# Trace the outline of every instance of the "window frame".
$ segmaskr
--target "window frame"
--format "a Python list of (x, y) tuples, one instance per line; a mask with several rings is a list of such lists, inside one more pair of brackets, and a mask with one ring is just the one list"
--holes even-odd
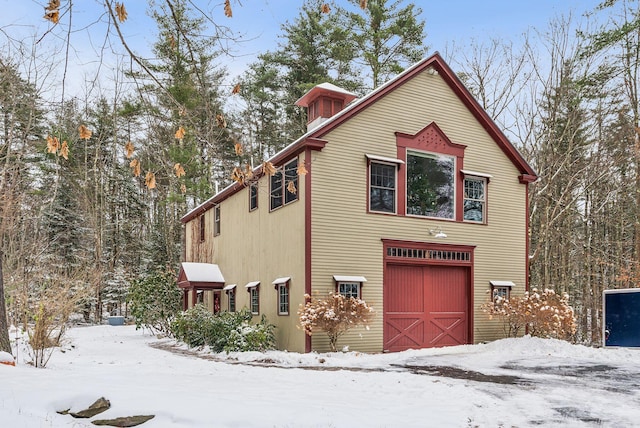
[(199, 232), (200, 242), (204, 242), (206, 239), (206, 220), (205, 213), (204, 213), (199, 216)]
[(216, 236), (220, 235), (221, 231), (221, 208), (219, 204), (214, 207), (214, 236)]
[[(406, 165), (404, 177), (405, 189), (404, 199), (405, 211), (405, 216), (426, 218), (452, 221), (456, 221), (457, 204), (457, 175), (456, 173), (459, 169), (457, 163), (457, 156), (442, 152), (437, 152), (421, 150), (409, 147), (406, 151)], [(450, 183), (452, 194), (450, 195), (451, 205), (451, 215), (448, 217), (426, 214), (416, 213), (409, 213), (409, 199), (410, 195), (409, 190), (409, 169), (410, 161), (409, 159), (411, 156), (426, 159), (431, 159), (436, 161), (440, 158), (447, 158), (451, 160), (452, 168), (450, 177), (452, 182)]]
[[(467, 223), (484, 224), (488, 224), (488, 195), (489, 183), (492, 176), (488, 174), (466, 170), (461, 170), (462, 178), (462, 221)], [(482, 205), (482, 220), (480, 221), (468, 219), (465, 218), (465, 203), (467, 200), (480, 202)], [(483, 199), (468, 198), (466, 187), (467, 181), (483, 182)]]
[(334, 275), (333, 277), (335, 284), (335, 293), (340, 294), (346, 297), (354, 297), (350, 295), (348, 296), (342, 292), (341, 287), (343, 285), (355, 285), (357, 294), (356, 299), (362, 299), (362, 294), (363, 284), (368, 280), (363, 276), (356, 276)]
[[(299, 198), (299, 177), (298, 172), (299, 160), (297, 156), (288, 161), (271, 176), (269, 180), (269, 203), (270, 211), (274, 211), (285, 206), (297, 201)], [(295, 193), (288, 191), (288, 182), (290, 182), (293, 181), (296, 189)], [(287, 180), (288, 177), (292, 179)]]
[(495, 299), (498, 294), (497, 291), (501, 290), (505, 291), (505, 297), (502, 297), (506, 300), (510, 300), (512, 288), (516, 285), (511, 281), (506, 281), (490, 280), (490, 293), (491, 299), (494, 304), (496, 303)]
[(227, 291), (228, 299), (228, 312), (232, 312), (230, 313), (236, 312), (236, 292), (235, 288), (233, 288)]
[[(398, 164), (390, 161), (372, 158), (369, 158), (368, 167), (368, 172), (367, 176), (368, 184), (368, 212), (374, 213), (395, 215), (398, 211)], [(392, 189), (393, 193), (393, 210), (391, 211), (372, 209), (371, 203), (372, 201), (372, 191), (374, 188), (379, 189), (382, 191), (388, 191)], [(372, 179), (373, 169), (373, 165), (393, 168), (394, 173), (393, 178), (393, 188), (374, 185)]]
[(249, 309), (252, 315), (260, 315), (260, 289), (259, 291), (260, 281), (255, 281), (249, 283), (245, 286), (249, 294)]
[(290, 315), (290, 299), (289, 286), (288, 282), (283, 284), (278, 284), (276, 285), (278, 292), (278, 315)]
[(258, 182), (253, 182), (249, 184), (249, 210), (250, 212), (254, 211), (258, 209)]

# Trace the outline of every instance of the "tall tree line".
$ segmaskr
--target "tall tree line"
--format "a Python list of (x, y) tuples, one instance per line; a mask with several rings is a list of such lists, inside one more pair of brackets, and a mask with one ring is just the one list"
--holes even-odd
[[(79, 98), (57, 90), (53, 99), (47, 96), (39, 76), (45, 76), (48, 87), (55, 86), (50, 70), (31, 72), (34, 63), (46, 63), (45, 53), (37, 54), (38, 44), (50, 33), (72, 43), (58, 23), (59, 16), (74, 6), (52, 2), (47, 17), (55, 26), (31, 47), (9, 36), (0, 54), (1, 171), (0, 192), (0, 252), (3, 271), (0, 297), (6, 302), (7, 314), (0, 313), (1, 319), (25, 326), (33, 321), (46, 296), (74, 297), (85, 322), (100, 322), (105, 312), (126, 313), (125, 299), (129, 283), (139, 275), (162, 266), (176, 267), (181, 259), (181, 216), (231, 181), (231, 171), (238, 161), (237, 145), (245, 146), (243, 161), (261, 161), (306, 132), (304, 112), (293, 105), (295, 100), (316, 84), (328, 81), (361, 93), (422, 57), (424, 36), (418, 9), (401, 1), (374, 0), (362, 5), (352, 0), (349, 10), (315, 0), (305, 2), (295, 20), (282, 26), (283, 42), (274, 51), (266, 52), (236, 81), (230, 84), (225, 67), (225, 45), (233, 42), (229, 32), (215, 22), (211, 14), (187, 0), (149, 1), (149, 13), (158, 28), (150, 59), (134, 55), (120, 30), (128, 15), (119, 3), (104, 0), (106, 15), (112, 25), (107, 36), (122, 40), (132, 59), (127, 67), (120, 65), (109, 91), (90, 88)], [(231, 112), (229, 97), (242, 99), (244, 107)], [(359, 77), (364, 63), (371, 71), (368, 82)], [(8, 350), (6, 336), (0, 335), (0, 350)], [(367, 44), (378, 47), (374, 56), (367, 52)], [(18, 52), (17, 61), (8, 60)]]

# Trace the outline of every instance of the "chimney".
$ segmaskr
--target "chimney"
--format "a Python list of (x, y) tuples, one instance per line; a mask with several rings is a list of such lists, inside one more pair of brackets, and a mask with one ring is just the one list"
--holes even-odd
[(331, 83), (323, 83), (314, 87), (294, 103), (298, 106), (306, 107), (307, 111), (307, 131), (314, 129), (340, 111), (348, 104), (358, 97), (354, 94)]

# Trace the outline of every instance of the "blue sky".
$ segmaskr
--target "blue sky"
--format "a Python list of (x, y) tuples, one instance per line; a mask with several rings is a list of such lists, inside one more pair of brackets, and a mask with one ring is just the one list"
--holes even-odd
[[(553, 17), (571, 13), (577, 18), (585, 12), (592, 10), (602, 0), (419, 0), (414, 2), (422, 11), (421, 18), (426, 21), (426, 44), (430, 47), (429, 54), (436, 51), (444, 52), (451, 43), (465, 45), (474, 39), (479, 42), (491, 38), (498, 38), (517, 42), (528, 29), (534, 28), (543, 30)], [(215, 13), (211, 17), (216, 23), (227, 26), (235, 33), (247, 41), (242, 45), (232, 46), (235, 56), (226, 58), (225, 62), (232, 76), (239, 74), (255, 57), (258, 53), (277, 48), (281, 25), (296, 18), (304, 0), (233, 0), (233, 18), (224, 17), (221, 0), (197, 0), (194, 2), (206, 9), (212, 7)], [(48, 27), (42, 16), (46, 0), (0, 0), (0, 6), (3, 12), (0, 27), (4, 33), (22, 37), (32, 34), (42, 35)], [(155, 39), (153, 23), (145, 12), (147, 0), (122, 0), (129, 12), (129, 18), (123, 25), (123, 30), (137, 51), (147, 53)], [(94, 46), (101, 46), (102, 36), (95, 25), (88, 30), (81, 29), (73, 35), (75, 46), (79, 49), (75, 54), (78, 67), (96, 54), (96, 49), (89, 49), (90, 41)], [(91, 23), (100, 16), (101, 10), (100, 0), (74, 0), (74, 12), (73, 19), (77, 27), (84, 27), (84, 23)], [(48, 36), (52, 44), (56, 38)], [(63, 7), (68, 0), (62, 0)], [(347, 0), (338, 0), (339, 4)], [(5, 41), (0, 38), (0, 44)]]

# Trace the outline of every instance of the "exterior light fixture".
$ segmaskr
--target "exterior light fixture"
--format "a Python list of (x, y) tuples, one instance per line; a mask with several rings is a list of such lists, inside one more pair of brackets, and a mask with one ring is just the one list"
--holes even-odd
[(431, 229), (429, 232), (430, 235), (433, 236), (438, 239), (443, 239), (447, 238), (447, 235), (440, 229), (442, 228), (438, 228), (436, 229)]

